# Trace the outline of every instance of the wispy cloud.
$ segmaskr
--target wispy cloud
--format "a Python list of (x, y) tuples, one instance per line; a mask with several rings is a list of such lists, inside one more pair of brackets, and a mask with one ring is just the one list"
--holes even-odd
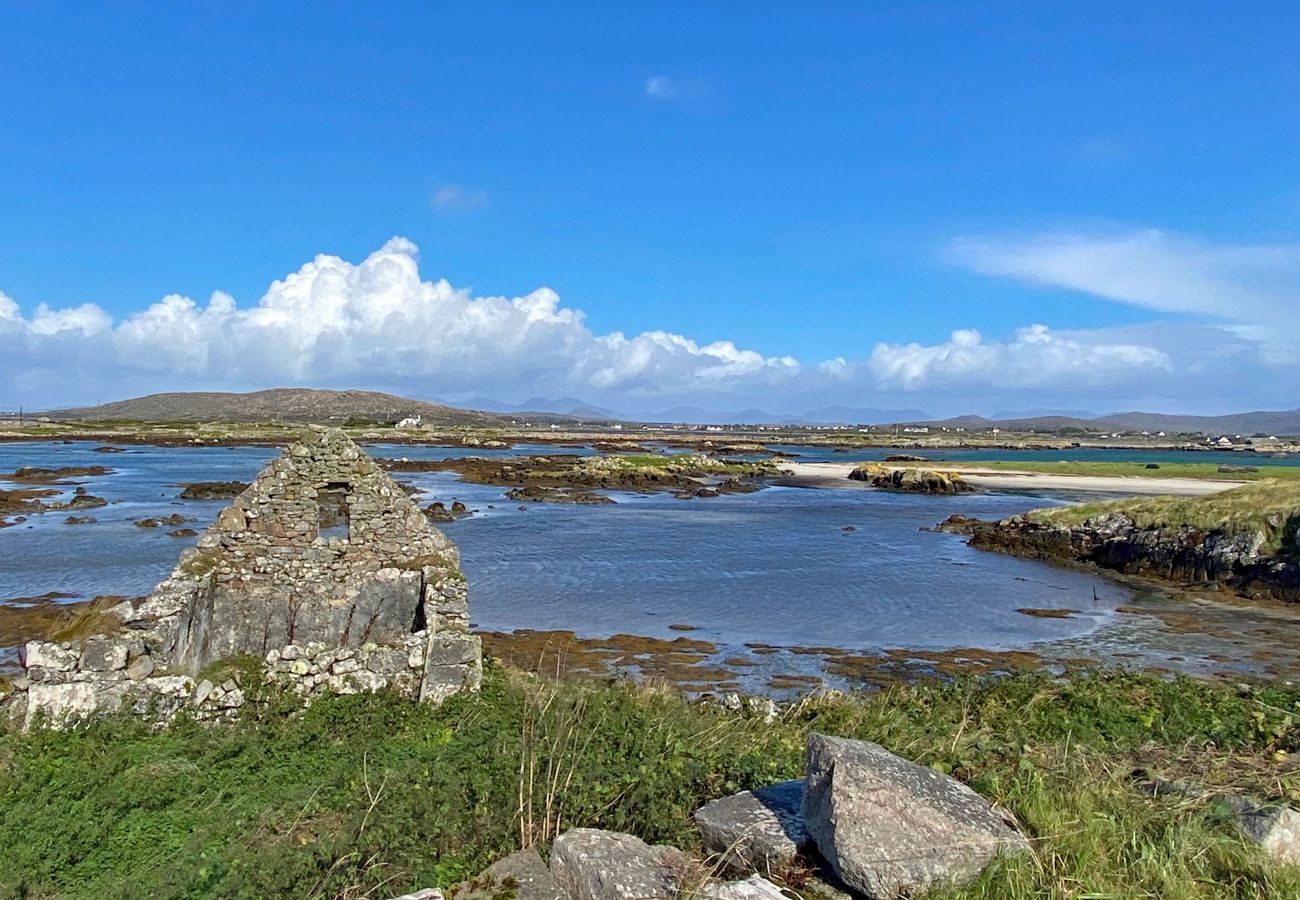
[(455, 184), (446, 184), (438, 187), (432, 192), (430, 200), (433, 207), (439, 210), (451, 212), (467, 212), (484, 208), (489, 204), (490, 198), (486, 191)]
[(1300, 244), (1215, 245), (1151, 228), (1095, 234), (1059, 232), (1025, 236), (965, 237), (951, 242), (946, 253), (949, 261), (977, 272), (1055, 288), (1063, 288), (1155, 311), (1190, 316), (1213, 323), (1264, 346), (1272, 354), (1295, 359), (1300, 332)]
[(1122, 145), (1114, 139), (1104, 136), (1092, 136), (1079, 148), (1079, 155), (1087, 160), (1100, 162), (1115, 160), (1124, 156), (1125, 151)]
[(645, 96), (653, 100), (670, 100), (678, 97), (678, 87), (675, 81), (667, 76), (660, 75), (651, 77), (646, 81), (644, 89)]
[(652, 102), (667, 103), (671, 102), (688, 103), (702, 101), (709, 93), (708, 84), (703, 79), (674, 77), (666, 75), (655, 75), (647, 79), (644, 85), (644, 96)]

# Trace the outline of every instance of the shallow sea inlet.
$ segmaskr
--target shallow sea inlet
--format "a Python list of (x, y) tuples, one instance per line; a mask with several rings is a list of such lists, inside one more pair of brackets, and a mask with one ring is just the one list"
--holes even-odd
[[(968, 548), (961, 537), (924, 531), (953, 513), (989, 518), (1010, 515), (1057, 500), (997, 493), (936, 497), (857, 489), (833, 490), (772, 487), (750, 494), (681, 501), (668, 494), (614, 494), (613, 506), (518, 504), (504, 498), (504, 488), (461, 483), (453, 473), (399, 473), (396, 477), (421, 489), (420, 502), (463, 500), (475, 514), (441, 526), (460, 548), (475, 626), (482, 631), (561, 630), (600, 640), (618, 634), (702, 642), (681, 650), (679, 662), (747, 660), (698, 683), (760, 689), (782, 674), (808, 679), (823, 671), (827, 655), (770, 651), (766, 648), (839, 648), (866, 657), (901, 648), (922, 652), (970, 648), (1015, 652), (1065, 642), (1076, 647), (1115, 626), (1132, 592), (1102, 577)], [(0, 444), (0, 472), (23, 466), (109, 466), (113, 474), (76, 480), (109, 505), (88, 511), (94, 523), (68, 526), (63, 512), (37, 515), (0, 533), (0, 603), (57, 591), (75, 597), (145, 594), (165, 576), (191, 538), (169, 536), (170, 527), (142, 528), (135, 521), (181, 514), (195, 531), (205, 527), (227, 501), (182, 501), (177, 498), (182, 482), (249, 480), (279, 451), (272, 448), (164, 448), (134, 445), (118, 453), (94, 453), (95, 444), (22, 443)], [(375, 456), (441, 459), (446, 456), (554, 453), (557, 448), (519, 446), (507, 452), (383, 445), (366, 448)], [(615, 668), (637, 668), (646, 648), (622, 646), (600, 656)], [(1022, 609), (1077, 611), (1064, 618), (1023, 614)]]

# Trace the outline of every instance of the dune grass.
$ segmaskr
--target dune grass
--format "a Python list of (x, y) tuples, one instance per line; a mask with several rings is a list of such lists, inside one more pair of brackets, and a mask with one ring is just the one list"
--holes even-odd
[(975, 468), (1060, 475), (1120, 477), (1181, 478), (1236, 481), (1283, 480), (1300, 480), (1300, 466), (1267, 465), (1266, 460), (1243, 459), (1240, 464), (1257, 468), (1257, 472), (1221, 472), (1216, 463), (1158, 463), (1159, 468), (1150, 469), (1143, 463), (1100, 461), (1042, 461), (964, 460), (944, 462), (943, 466), (956, 469)]
[(555, 834), (574, 825), (612, 828), (695, 850), (690, 812), (709, 799), (801, 774), (803, 740), (813, 730), (868, 739), (961, 779), (1016, 814), (1034, 844), (1034, 855), (996, 864), (974, 885), (939, 892), (938, 897), (1029, 898), (1064, 897), (1256, 898), (1300, 896), (1300, 874), (1274, 866), (1243, 841), (1211, 805), (1151, 798), (1133, 787), (1134, 767), (1273, 797), (1300, 798), (1292, 754), (1300, 751), (1300, 687), (1275, 685), (1247, 689), (1121, 674), (1080, 676), (1066, 683), (1035, 675), (896, 688), (872, 696), (807, 701), (773, 724), (628, 685), (543, 681), (491, 666), (478, 697), (457, 697), (437, 711), (386, 695), (322, 699), (298, 717), (273, 703), (243, 723), (215, 728), (180, 722), (162, 733), (113, 717), (70, 733), (0, 734), (0, 897), (384, 897), (418, 886), (453, 884), (520, 845), (546, 847)]
[(1029, 514), (1032, 519), (1039, 522), (1075, 526), (1094, 516), (1121, 511), (1142, 528), (1188, 527), (1208, 532), (1258, 531), (1266, 535), (1266, 549), (1272, 552), (1297, 553), (1297, 530), (1300, 526), (1300, 481), (1260, 481), (1217, 493), (1199, 497), (1176, 497), (1164, 496), (1126, 499), (1037, 510)]

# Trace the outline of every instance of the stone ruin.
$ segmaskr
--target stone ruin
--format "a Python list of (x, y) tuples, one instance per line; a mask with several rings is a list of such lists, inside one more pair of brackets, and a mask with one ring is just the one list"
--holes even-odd
[[(425, 702), (438, 703), (460, 691), (478, 689), (481, 679), (481, 644), (469, 631), (466, 584), (454, 545), (429, 522), (405, 491), (340, 430), (313, 427), (255, 479), (181, 557), (174, 571), (144, 600), (125, 601), (93, 617), (92, 632), (65, 641), (32, 641), (25, 648), (26, 673), (3, 703), (26, 726), (42, 716), (51, 723), (124, 707), (163, 719), (188, 706), (201, 718), (230, 717), (245, 701), (245, 686), (235, 674), (255, 658), (269, 677), (307, 698), (324, 693), (355, 693), (388, 687)], [(204, 675), (219, 672), (219, 684)]]

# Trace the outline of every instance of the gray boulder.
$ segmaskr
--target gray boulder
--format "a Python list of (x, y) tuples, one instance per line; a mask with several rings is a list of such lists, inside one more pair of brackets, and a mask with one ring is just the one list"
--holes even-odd
[(1246, 837), (1257, 844), (1274, 860), (1289, 865), (1300, 865), (1300, 812), (1288, 806), (1256, 806), (1239, 814), (1236, 820), (1237, 826)]
[(568, 831), (555, 839), (551, 854), (551, 873), (561, 889), (573, 900), (655, 900), (678, 897), (688, 866), (688, 859), (680, 850), (666, 846), (652, 846), (632, 835), (595, 829), (580, 828)]
[(457, 889), (453, 895), (453, 900), (488, 900), (502, 896), (504, 892), (513, 891), (516, 900), (568, 900), (551, 875), (538, 852), (534, 848), (517, 852), (495, 862), (476, 878)]
[(873, 743), (813, 734), (808, 738), (803, 812), (808, 832), (836, 875), (849, 887), (873, 898), (892, 898), (917, 894), (940, 884), (960, 884), (975, 878), (999, 853), (1027, 851), (1029, 844), (986, 800), (956, 780), (903, 759)]
[(791, 780), (709, 802), (694, 813), (694, 818), (707, 849), (721, 855), (725, 864), (736, 869), (752, 869), (768, 873), (779, 872), (793, 865), (798, 855), (810, 842), (802, 814), (804, 784), (803, 780)]

